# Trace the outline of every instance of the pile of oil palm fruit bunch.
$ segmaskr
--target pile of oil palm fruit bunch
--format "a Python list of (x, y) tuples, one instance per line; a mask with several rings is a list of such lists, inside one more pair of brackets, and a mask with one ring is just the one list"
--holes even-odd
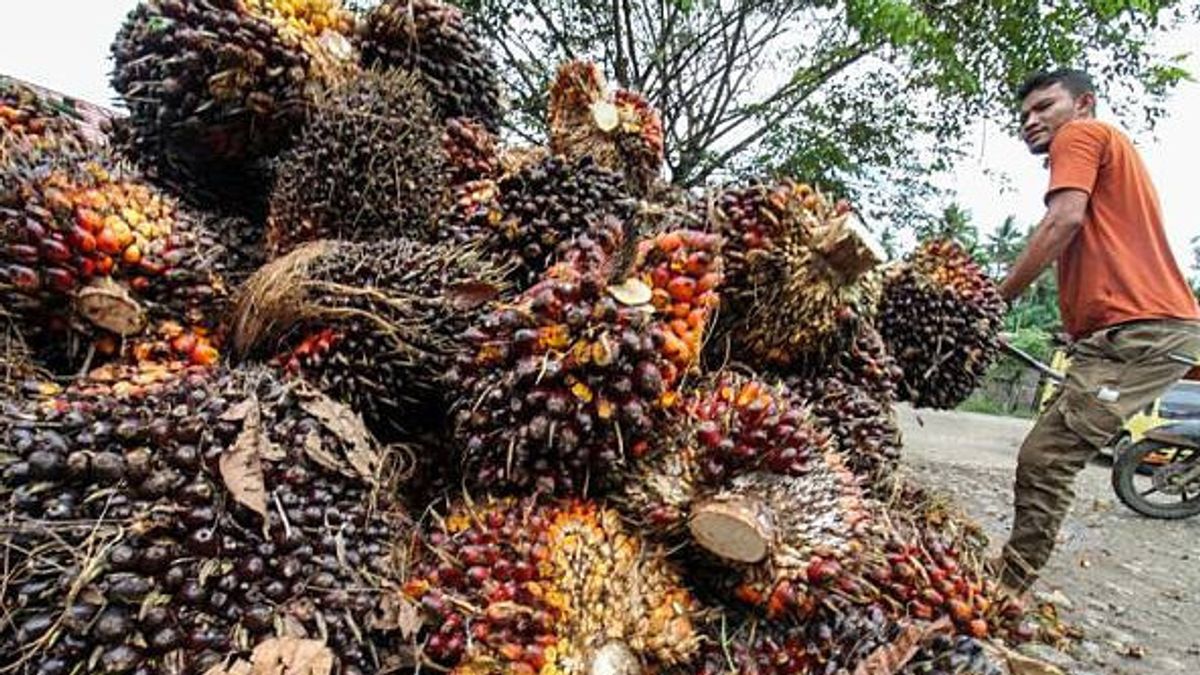
[(663, 179), (664, 133), (661, 117), (637, 92), (611, 89), (597, 64), (571, 60), (548, 85), (545, 142), (532, 146), (506, 145), (501, 73), (465, 12), (440, 0), (385, 0), (351, 8), (337, 0), (142, 0), (114, 38), (112, 83), (124, 112), (98, 128), (80, 104), (0, 77), (0, 659), (2, 673), (413, 673), (590, 675), (859, 672), (996, 674), (985, 643), (1030, 640), (1032, 625), (983, 570), (984, 537), (968, 518), (902, 473), (896, 403), (951, 407), (975, 386), (994, 354), (1001, 311), (993, 284), (954, 242), (928, 242), (907, 259), (887, 264), (850, 204), (798, 179), (760, 179), (684, 193)]

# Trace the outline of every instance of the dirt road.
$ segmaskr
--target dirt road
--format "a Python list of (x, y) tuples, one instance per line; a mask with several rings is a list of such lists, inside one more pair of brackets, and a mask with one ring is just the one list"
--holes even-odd
[[(1077, 500), (1060, 537), (1058, 548), (1036, 590), (1054, 597), (1067, 621), (1086, 633), (1071, 659), (1044, 649), (1037, 652), (1072, 673), (1200, 674), (1200, 518), (1184, 521), (1154, 521), (1136, 515), (1118, 502), (1110, 487), (1108, 466), (1090, 465), (1076, 483)], [(990, 533), (996, 549), (1006, 538), (1011, 521), (1011, 483), (1017, 450), (1032, 421), (968, 413), (913, 411), (904, 407), (900, 412), (908, 463), (924, 482), (950, 493)]]

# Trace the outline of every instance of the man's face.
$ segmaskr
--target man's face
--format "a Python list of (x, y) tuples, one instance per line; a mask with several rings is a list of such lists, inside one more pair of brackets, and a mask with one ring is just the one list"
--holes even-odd
[(1044, 154), (1048, 152), (1052, 141), (1060, 128), (1069, 121), (1091, 116), (1094, 103), (1094, 95), (1087, 93), (1075, 97), (1062, 83), (1056, 83), (1032, 92), (1023, 100), (1021, 107), (1021, 137), (1033, 154)]

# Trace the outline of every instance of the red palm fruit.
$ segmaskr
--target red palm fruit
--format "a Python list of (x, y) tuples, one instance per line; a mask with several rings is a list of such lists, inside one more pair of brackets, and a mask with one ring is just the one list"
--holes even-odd
[(477, 180), (498, 178), (501, 172), (497, 138), (481, 124), (468, 118), (451, 118), (446, 120), (441, 142), (443, 154), (445, 155), (448, 178), (451, 185), (458, 185)]
[[(572, 673), (611, 672), (602, 667), (612, 659), (632, 659), (657, 670), (687, 664), (700, 646), (692, 624), (696, 605), (667, 563), (664, 552), (625, 530), (617, 513), (586, 501), (539, 501), (529, 498), (457, 503), (415, 540), (404, 593), (420, 606), (425, 622), (424, 654), (439, 665), (457, 672), (553, 672)], [(463, 577), (449, 581), (442, 572), (448, 561), (457, 566), (487, 559), (487, 566), (471, 566)]]
[(79, 148), (102, 141), (103, 134), (99, 129), (113, 114), (86, 103), (78, 101), (17, 81), (5, 76), (0, 76), (0, 141), (0, 157), (23, 146), (29, 148), (70, 147)]

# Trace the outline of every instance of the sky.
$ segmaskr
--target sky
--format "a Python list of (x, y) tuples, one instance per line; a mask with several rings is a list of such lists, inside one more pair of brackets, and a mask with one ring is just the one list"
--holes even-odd
[[(115, 96), (108, 86), (108, 47), (125, 14), (137, 4), (135, 0), (0, 0), (0, 71), (100, 105), (111, 105)], [(972, 132), (971, 152), (947, 178), (959, 201), (985, 233), (1001, 223), (1009, 215), (1015, 215), (1022, 228), (1037, 222), (1043, 213), (1041, 196), (1048, 178), (1040, 160), (1028, 154), (1024, 146), (998, 123), (980, 124)], [(1200, 132), (1195, 121), (1200, 119), (1200, 82), (1181, 85), (1168, 102), (1166, 115), (1153, 133), (1134, 136), (1158, 189), (1172, 246), (1183, 267), (1191, 265), (1189, 238), (1200, 234), (1200, 188), (1194, 163), (1200, 148)], [(1159, 46), (1168, 53), (1186, 53), (1200, 43), (1200, 26), (1193, 26), (1166, 37)], [(1192, 53), (1185, 64), (1200, 77), (1200, 54)]]

